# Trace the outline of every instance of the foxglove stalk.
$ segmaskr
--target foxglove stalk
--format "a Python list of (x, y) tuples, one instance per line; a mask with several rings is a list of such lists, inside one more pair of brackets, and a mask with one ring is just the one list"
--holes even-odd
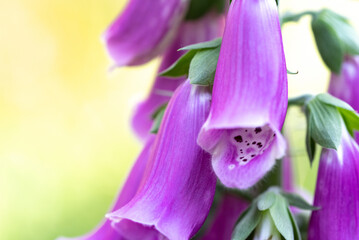
[(196, 139), (209, 111), (211, 95), (206, 87), (193, 86), (187, 81), (175, 91), (168, 105), (163, 118), (146, 171), (146, 176), (142, 183), (140, 188), (131, 201), (120, 209), (107, 216), (115, 222), (120, 223), (125, 220), (130, 220), (148, 226), (152, 226), (166, 237), (172, 240), (190, 239), (199, 229), (206, 218), (213, 200), (216, 184), (216, 178), (210, 166), (210, 156), (196, 144)]
[[(340, 75), (332, 73), (328, 92), (334, 96), (346, 102), (354, 108), (359, 113), (359, 56), (351, 57), (353, 56), (347, 56), (344, 60), (341, 71)], [(359, 144), (359, 134), (357, 131), (356, 136), (357, 141)]]
[[(119, 194), (115, 203), (112, 208), (112, 212), (118, 209), (130, 201), (135, 194), (139, 186), (144, 173), (151, 149), (154, 141), (154, 137), (152, 135), (148, 140), (143, 150), (138, 158), (129, 175), (122, 189)], [(95, 230), (88, 234), (80, 237), (74, 238), (58, 238), (58, 240), (71, 240), (69, 239), (78, 240), (126, 240), (123, 234), (118, 233), (111, 225), (111, 220), (105, 219)], [(162, 237), (157, 231), (153, 229), (130, 221), (127, 221), (122, 224), (127, 228), (127, 235), (131, 235), (136, 236), (137, 239), (150, 240), (158, 240)]]
[[(177, 51), (182, 47), (199, 42), (208, 41), (218, 37), (222, 36), (224, 25), (224, 18), (222, 15), (218, 15), (214, 13), (209, 13), (204, 18), (194, 21), (183, 22), (178, 32), (178, 35), (173, 43), (166, 51), (159, 69), (159, 72), (161, 72), (173, 64), (185, 51)], [(147, 98), (137, 106), (132, 119), (132, 126), (135, 132), (141, 139), (145, 139), (148, 135), (153, 122), (151, 116), (157, 108), (169, 101), (171, 93), (186, 79), (182, 77), (176, 79), (172, 78), (157, 76), (154, 83)]]
[(248, 202), (247, 202), (240, 198), (229, 194), (225, 194), (221, 200), (215, 211), (215, 215), (214, 218), (205, 234), (201, 239), (204, 240), (231, 240), (231, 236), (236, 223), (241, 214), (248, 206)]
[(315, 195), (314, 205), (320, 207), (319, 210), (312, 212), (308, 232), (308, 240), (359, 239), (359, 148), (355, 141), (350, 136), (345, 127), (343, 127), (343, 132), (341, 144), (336, 151), (332, 149), (323, 149), (320, 160), (318, 176)]
[(187, 8), (189, 0), (171, 0), (163, 1), (159, 0), (151, 1), (131, 0), (126, 8), (118, 18), (112, 23), (103, 36), (108, 52), (115, 62), (116, 66), (128, 66), (144, 64), (153, 58), (162, 53), (171, 42), (175, 35), (178, 27), (183, 18)]
[(199, 145), (212, 154), (212, 164), (215, 172), (224, 185), (241, 189), (251, 187), (269, 171), (275, 163), (275, 159), (282, 157), (285, 152), (285, 142), (280, 133), (286, 114), (288, 97), (287, 92), (287, 84), (286, 67), (277, 8), (274, 0), (234, 0), (230, 6), (214, 83), (212, 104), (210, 114), (200, 133), (198, 141)]

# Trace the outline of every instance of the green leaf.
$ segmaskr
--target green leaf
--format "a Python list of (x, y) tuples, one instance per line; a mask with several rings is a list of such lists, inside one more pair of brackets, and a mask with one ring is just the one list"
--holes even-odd
[(192, 60), (197, 52), (197, 50), (192, 50), (190, 51), (189, 51), (178, 59), (177, 61), (168, 68), (160, 73), (159, 74), (160, 76), (171, 77), (178, 77), (188, 75), (189, 67)]
[(288, 206), (286, 201), (282, 196), (278, 195), (277, 194), (276, 200), (274, 204), (269, 210), (272, 217), (274, 223), (276, 227), (283, 237), (287, 240), (294, 240), (294, 236), (292, 223), (289, 214), (287, 210)]
[(325, 148), (337, 149), (340, 144), (342, 131), (341, 124), (341, 117), (339, 112), (336, 107), (330, 105), (324, 104), (316, 97), (310, 101), (307, 106), (308, 110), (308, 137), (313, 139), (313, 140)]
[(151, 133), (156, 134), (158, 133), (162, 120), (167, 106), (167, 104), (165, 104), (161, 106), (153, 113), (152, 118), (154, 120), (150, 131)]
[(336, 30), (327, 22), (321, 18), (321, 14), (320, 15), (312, 19), (312, 28), (313, 32), (319, 52), (324, 62), (331, 71), (336, 73), (340, 73), (343, 59), (345, 54), (345, 47), (342, 43), (338, 35)]
[(306, 115), (307, 124), (306, 137), (306, 148), (309, 159), (311, 164), (313, 163), (315, 155), (316, 149), (316, 144), (314, 140), (311, 135), (312, 129), (313, 128), (312, 123), (313, 122), (309, 121), (310, 117), (309, 115), (310, 115), (308, 108), (307, 107), (305, 111)]
[(342, 43), (345, 48), (345, 54), (355, 55), (359, 55), (359, 37), (356, 32), (355, 30), (350, 24), (346, 18), (330, 10), (326, 9), (325, 9), (321, 11), (320, 16), (322, 19), (332, 26), (332, 27), (336, 32)]
[(238, 223), (234, 229), (231, 240), (246, 240), (248, 236), (252, 233), (259, 223), (261, 218), (261, 213), (257, 209), (256, 205), (252, 204), (245, 212), (243, 212), (240, 218)]
[(258, 210), (263, 211), (264, 211), (270, 208), (275, 203), (276, 199), (276, 194), (274, 192), (270, 191), (266, 191), (266, 192), (259, 196), (258, 203), (257, 201), (257, 206)]
[(288, 12), (283, 15), (280, 20), (281, 24), (282, 25), (283, 25), (289, 22), (296, 22), (300, 20), (303, 16), (308, 15), (315, 16), (316, 14), (315, 12), (311, 11), (304, 11), (304, 12), (293, 14)]
[(217, 48), (205, 50), (200, 51), (195, 55), (190, 64), (189, 73), (189, 77), (191, 84), (202, 85), (213, 85), (214, 78), (220, 51), (220, 47), (217, 47)]
[(296, 221), (295, 220), (289, 208), (287, 208), (287, 211), (290, 217), (291, 222), (294, 230), (294, 240), (300, 240), (302, 239), (301, 236), (299, 228)]
[(313, 96), (309, 94), (304, 94), (306, 95), (300, 95), (302, 96), (295, 97), (288, 99), (288, 107), (294, 105), (298, 106), (302, 106), (306, 104), (308, 102), (313, 98)]
[(287, 200), (290, 206), (294, 206), (301, 209), (308, 210), (317, 210), (320, 208), (311, 205), (304, 200), (303, 198), (296, 194), (282, 192), (281, 195), (285, 197)]
[(213, 48), (216, 48), (220, 46), (222, 42), (222, 38), (216, 38), (216, 39), (209, 41), (199, 43), (186, 46), (180, 49), (179, 50), (179, 51), (184, 50), (201, 50)]
[(330, 95), (331, 94), (319, 94), (317, 97), (320, 101), (326, 104), (336, 107), (339, 111), (350, 134), (353, 136), (354, 129), (355, 130), (359, 130), (359, 116), (358, 114), (350, 105), (343, 101)]

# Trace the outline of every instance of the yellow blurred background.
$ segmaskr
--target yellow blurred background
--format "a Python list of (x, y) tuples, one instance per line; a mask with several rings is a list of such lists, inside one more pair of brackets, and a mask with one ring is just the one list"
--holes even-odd
[[(158, 59), (142, 67), (118, 69), (109, 73), (111, 63), (100, 40), (101, 35), (108, 25), (122, 9), (126, 1), (122, 0), (10, 0), (0, 0), (0, 240), (32, 240), (53, 239), (58, 235), (73, 236), (85, 233), (93, 228), (103, 218), (141, 147), (129, 128), (131, 112), (137, 101), (145, 96), (155, 74)], [(325, 91), (329, 74), (318, 56), (309, 27), (309, 18), (305, 18), (298, 24), (288, 24), (283, 31), (283, 35), (288, 66), (291, 71), (299, 71), (298, 75), (289, 77), (290, 95), (293, 96), (307, 92), (314, 93)], [(298, 110), (290, 110), (287, 126), (293, 146), (292, 152), (298, 172), (297, 177), (299, 184), (312, 191), (314, 187), (315, 171), (309, 169), (309, 163), (305, 156), (303, 134), (305, 127), (304, 119)], [(296, 12), (309, 9), (318, 9), (325, 6), (349, 17), (359, 30), (359, 2), (345, 1), (281, 0), (281, 10)]]

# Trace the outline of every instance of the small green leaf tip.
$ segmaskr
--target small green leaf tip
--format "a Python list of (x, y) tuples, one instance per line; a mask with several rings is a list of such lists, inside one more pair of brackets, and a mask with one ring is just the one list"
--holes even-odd
[(216, 48), (220, 46), (222, 42), (222, 38), (216, 38), (216, 39), (209, 41), (199, 43), (190, 45), (184, 47), (179, 49), (178, 51), (189, 50), (201, 50), (213, 48)]
[(292, 206), (305, 210), (317, 210), (321, 208), (313, 206), (308, 203), (300, 196), (296, 194), (291, 193), (281, 192), (281, 195), (285, 197), (288, 202), (290, 206)]
[(167, 107), (167, 103), (158, 108), (151, 116), (154, 121), (153, 122), (150, 132), (154, 134), (157, 134), (159, 130), (164, 114)]

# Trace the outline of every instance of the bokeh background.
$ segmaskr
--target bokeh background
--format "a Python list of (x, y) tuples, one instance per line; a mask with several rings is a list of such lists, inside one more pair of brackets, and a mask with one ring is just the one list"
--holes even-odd
[[(88, 232), (103, 218), (141, 147), (141, 143), (134, 137), (129, 126), (129, 121), (134, 104), (146, 95), (159, 63), (158, 59), (144, 66), (108, 71), (111, 63), (100, 40), (100, 35), (125, 5), (126, 0), (0, 0), (0, 240), (50, 240), (60, 235), (75, 236)], [(309, 18), (305, 17), (298, 24), (292, 23), (284, 26), (283, 33), (288, 69), (300, 73), (289, 77), (289, 91), (291, 96), (307, 93), (316, 93), (326, 91), (329, 74), (318, 55), (309, 26)], [(286, 129), (292, 143), (291, 154), (295, 162), (297, 183), (311, 192), (314, 188), (316, 165), (311, 170), (305, 155), (304, 142), (305, 120), (298, 109), (291, 109), (288, 115)], [(348, 17), (359, 31), (359, 1), (281, 0), (280, 13), (288, 11), (297, 12), (304, 10), (328, 7)]]

